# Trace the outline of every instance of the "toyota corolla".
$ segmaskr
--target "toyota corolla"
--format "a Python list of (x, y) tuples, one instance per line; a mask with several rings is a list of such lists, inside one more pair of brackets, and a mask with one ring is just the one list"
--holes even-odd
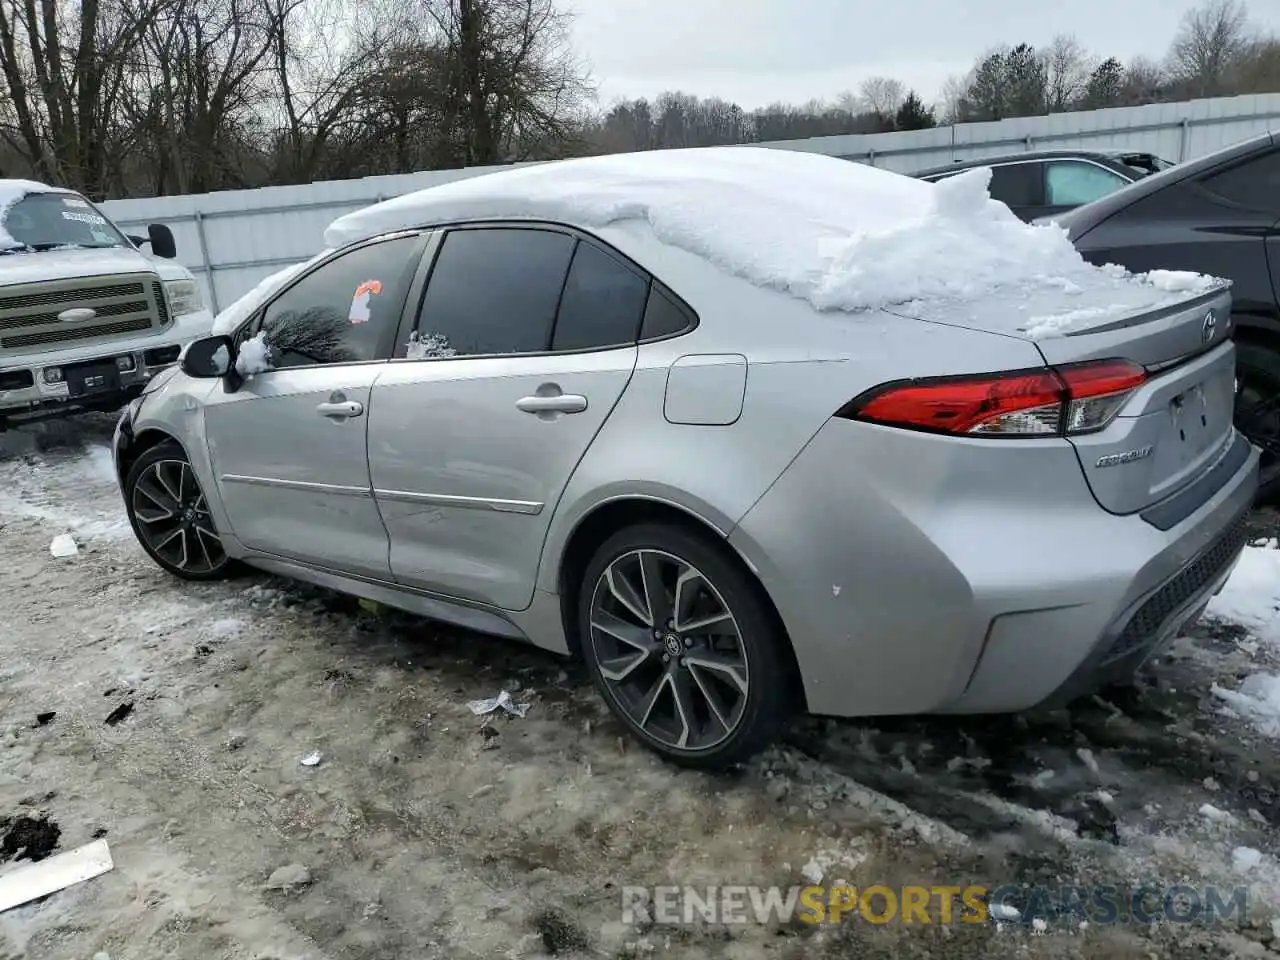
[(1233, 368), (1229, 283), (1189, 273), (1134, 274), (1084, 263), (1059, 228), (1025, 224), (987, 194), (990, 171), (979, 169), (933, 184), (821, 156), (750, 147), (578, 159), (484, 175), (400, 197), (338, 219), (315, 259), (263, 281), (124, 412), (115, 437), (116, 466), (134, 533), (154, 562), (180, 578), (219, 579), (241, 563), (584, 659), (609, 707), (644, 743), (677, 762), (715, 767), (744, 758), (770, 739), (793, 710), (840, 716), (1018, 711), (1123, 681), (1202, 610), (1236, 564), (1257, 479), (1258, 452), (1232, 428)]

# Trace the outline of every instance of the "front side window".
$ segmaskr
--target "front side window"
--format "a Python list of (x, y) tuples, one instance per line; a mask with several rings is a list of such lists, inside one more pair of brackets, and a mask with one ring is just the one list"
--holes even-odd
[(0, 215), (0, 252), (39, 251), (67, 247), (101, 248), (132, 246), (115, 226), (83, 197), (68, 193), (29, 193), (17, 200)]
[[(386, 356), (401, 314), (406, 287), (414, 265), (413, 256), (418, 244), (418, 236), (403, 236), (359, 247), (320, 266), (288, 289), (269, 304), (253, 331), (254, 339), (268, 348), (270, 368), (367, 361)], [(261, 349), (250, 347), (250, 356), (257, 357)]]
[(1050, 206), (1078, 206), (1092, 202), (1125, 186), (1129, 181), (1112, 171), (1094, 164), (1075, 161), (1059, 161), (1047, 163), (1045, 177), (1046, 204)]

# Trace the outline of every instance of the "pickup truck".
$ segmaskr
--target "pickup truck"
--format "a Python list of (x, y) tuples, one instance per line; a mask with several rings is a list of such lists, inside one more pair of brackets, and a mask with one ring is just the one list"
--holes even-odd
[(209, 334), (213, 319), (192, 272), (174, 260), (177, 251), (172, 233), (166, 225), (150, 224), (147, 237), (127, 236), (87, 198), (71, 190), (25, 180), (0, 180), (0, 431), (19, 424), (93, 410), (115, 411), (134, 397), (157, 372), (175, 363), (184, 345)]

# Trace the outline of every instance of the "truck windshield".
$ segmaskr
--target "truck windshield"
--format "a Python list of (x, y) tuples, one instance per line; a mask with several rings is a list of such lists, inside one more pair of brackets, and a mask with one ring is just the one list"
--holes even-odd
[(128, 242), (113, 225), (84, 198), (71, 193), (29, 193), (14, 203), (0, 216), (0, 249), (7, 252), (38, 251), (65, 247), (98, 248), (127, 246)]

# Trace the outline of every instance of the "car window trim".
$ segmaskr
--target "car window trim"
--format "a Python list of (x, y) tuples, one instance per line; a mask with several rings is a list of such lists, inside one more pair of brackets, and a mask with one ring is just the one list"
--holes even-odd
[[(331, 254), (290, 279), (229, 335), (236, 342), (242, 333), (248, 331), (249, 337), (256, 336), (269, 308), (301, 282), (326, 266), (347, 255), (376, 244), (416, 236), (419, 241), (408, 255), (405, 273), (409, 273), (408, 265), (413, 264), (413, 274), (405, 288), (406, 301), (428, 242), (430, 231), (414, 228), (376, 236), (334, 250)], [(403, 320), (404, 306), (403, 302), (400, 309), (401, 319), (391, 326), (390, 335), (384, 333), (378, 344), (378, 357), (341, 363), (319, 363), (297, 364), (263, 371), (255, 376), (261, 376), (272, 373), (307, 369), (356, 366), (385, 363), (392, 359), (400, 324)]]
[[(412, 283), (390, 362), (427, 362), (534, 357), (568, 356), (634, 348), (687, 335), (699, 327), (701, 320), (696, 310), (651, 272), (605, 240), (577, 226), (551, 220), (497, 218), (442, 222), (426, 228), (430, 233), (419, 270)], [(555, 350), (470, 354), (447, 357), (408, 358), (406, 354), (409, 336), (415, 332), (423, 300), (445, 238), (450, 231), (464, 229), (499, 229), (503, 228), (532, 229), (565, 234), (578, 241), (590, 243), (642, 278), (648, 278), (649, 296), (656, 287), (678, 306), (690, 322), (680, 330), (654, 337), (640, 339), (644, 315), (642, 311), (634, 340), (611, 345)], [(555, 315), (558, 322), (559, 299)]]

